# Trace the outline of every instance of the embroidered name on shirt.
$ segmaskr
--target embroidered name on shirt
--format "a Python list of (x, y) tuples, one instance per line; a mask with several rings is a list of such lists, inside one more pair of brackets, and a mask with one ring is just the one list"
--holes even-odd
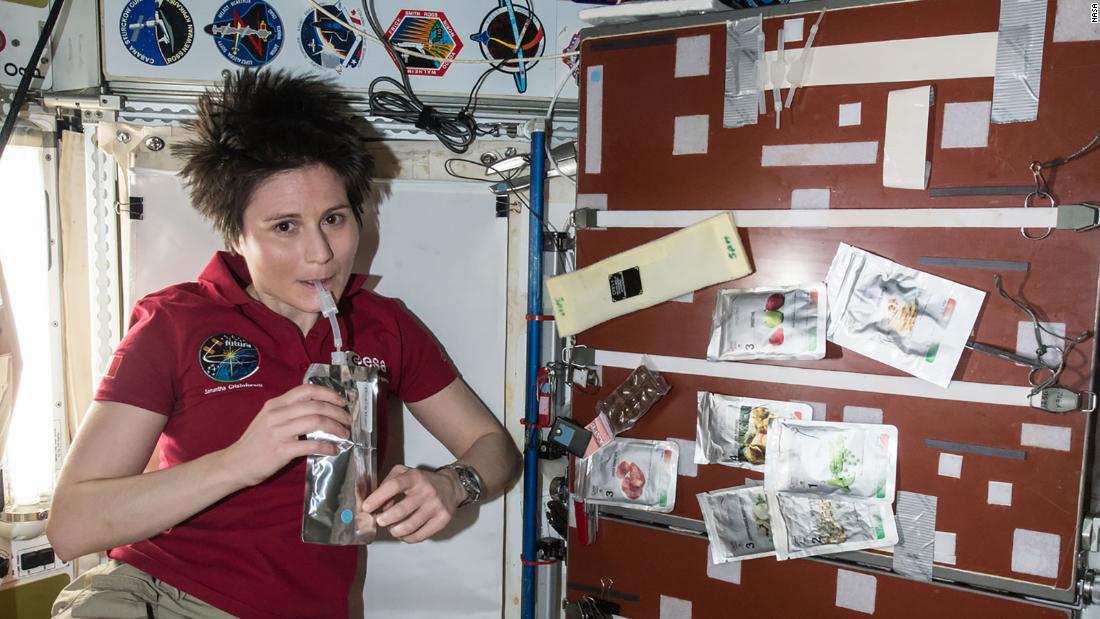
[(370, 367), (377, 368), (380, 373), (388, 373), (388, 369), (385, 361), (377, 358), (363, 356), (358, 358), (357, 363), (364, 367)]
[(209, 395), (213, 393), (222, 392), (229, 390), (232, 390), (248, 388), (263, 388), (263, 384), (251, 383), (232, 383), (234, 384), (222, 385), (206, 389), (204, 391), (204, 395)]

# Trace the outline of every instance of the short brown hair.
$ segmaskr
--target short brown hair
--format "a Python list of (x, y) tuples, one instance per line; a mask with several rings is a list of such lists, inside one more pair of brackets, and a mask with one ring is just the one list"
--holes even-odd
[(220, 88), (205, 93), (198, 101), (198, 118), (191, 125), (196, 134), (194, 138), (174, 148), (173, 152), (186, 161), (181, 173), (189, 187), (193, 205), (223, 237), (227, 248), (232, 248), (242, 231), (244, 210), (258, 184), (278, 172), (319, 164), (327, 166), (343, 180), (349, 202), (358, 223), (362, 224), (363, 204), (370, 189), (375, 164), (366, 146), (372, 138), (369, 123), (353, 108), (357, 99), (329, 80), (313, 76), (294, 75), (284, 71), (240, 71), (227, 75)]

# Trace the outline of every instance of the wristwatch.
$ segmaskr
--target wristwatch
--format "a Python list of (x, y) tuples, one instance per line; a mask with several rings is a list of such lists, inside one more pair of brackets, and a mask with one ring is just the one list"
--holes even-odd
[(477, 502), (480, 498), (482, 493), (482, 484), (480, 476), (472, 466), (455, 462), (438, 468), (437, 472), (447, 469), (453, 470), (462, 486), (466, 492), (466, 498), (457, 505), (458, 508)]

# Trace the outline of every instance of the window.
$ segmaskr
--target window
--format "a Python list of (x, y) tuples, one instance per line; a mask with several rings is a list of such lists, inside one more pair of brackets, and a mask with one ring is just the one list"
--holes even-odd
[(41, 506), (52, 494), (56, 471), (55, 431), (60, 433), (61, 397), (57, 261), (52, 256), (50, 202), (46, 197), (45, 164), (46, 150), (36, 147), (8, 145), (0, 162), (0, 184), (2, 188), (3, 223), (0, 227), (0, 259), (8, 295), (2, 300), (11, 310), (22, 366), (4, 454), (5, 508)]

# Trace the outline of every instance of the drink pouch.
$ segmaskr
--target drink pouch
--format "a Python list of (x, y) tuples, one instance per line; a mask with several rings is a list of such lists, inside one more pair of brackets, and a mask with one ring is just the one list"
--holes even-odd
[(614, 505), (655, 512), (671, 512), (674, 508), (677, 476), (678, 446), (670, 441), (658, 441), (622, 438), (617, 438), (589, 457), (579, 461), (576, 485), (579, 494), (588, 502), (596, 504)]
[(779, 493), (773, 497), (769, 495), (769, 505), (773, 526), (773, 538), (777, 560), (783, 560), (864, 549), (895, 546), (899, 539), (896, 524), (889, 502), (831, 496)]
[(344, 398), (352, 420), (350, 437), (346, 439), (321, 431), (309, 433), (305, 438), (332, 442), (339, 448), (338, 454), (331, 456), (312, 455), (307, 458), (305, 496), (301, 536), (304, 542), (334, 545), (348, 545), (367, 544), (373, 541), (373, 532), (358, 530), (356, 520), (357, 506), (377, 485), (377, 463), (375, 425), (378, 388), (378, 374), (375, 368), (341, 365), (311, 364), (302, 382), (330, 388)]
[(840, 244), (827, 275), (830, 314), (828, 328), (828, 338), (839, 345), (943, 387), (948, 386), (972, 331), (985, 296), (984, 292), (926, 273), (912, 269), (846, 244)]
[(775, 418), (807, 420), (812, 418), (812, 408), (807, 404), (698, 392), (697, 397), (697, 431), (694, 461), (698, 464), (716, 463), (759, 471), (764, 470), (769, 424)]
[(759, 485), (747, 485), (701, 493), (697, 495), (710, 542), (711, 558), (714, 564), (761, 557), (775, 554), (772, 538), (772, 526), (764, 488)]
[(595, 409), (598, 416), (585, 427), (594, 435), (585, 454), (586, 458), (611, 441), (615, 436), (632, 428), (643, 415), (671, 389), (666, 379), (647, 365), (647, 361), (643, 357), (643, 363), (630, 373), (627, 379), (605, 398), (597, 402)]
[(888, 505), (894, 501), (898, 442), (896, 426), (876, 424), (863, 424), (776, 419), (769, 429), (765, 483), (769, 492), (808, 493), (884, 500)]
[(825, 357), (826, 311), (825, 284), (815, 283), (807, 285), (771, 288), (735, 289), (720, 290), (717, 295), (713, 316), (711, 336), (707, 352), (707, 359), (727, 361), (759, 359), (820, 359)]

